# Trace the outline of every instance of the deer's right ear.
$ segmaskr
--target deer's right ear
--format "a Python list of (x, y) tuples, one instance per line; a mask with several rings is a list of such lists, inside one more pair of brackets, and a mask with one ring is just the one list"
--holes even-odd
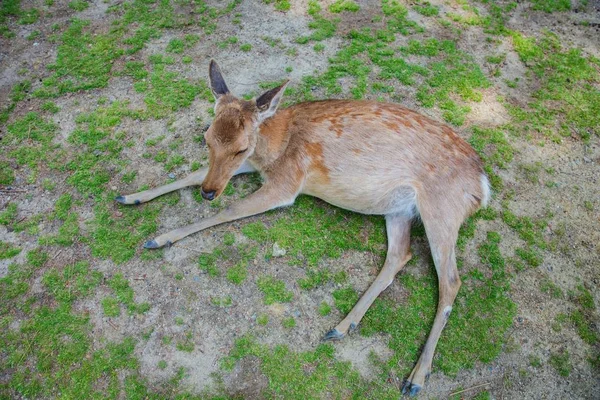
[(218, 65), (213, 59), (210, 62), (209, 72), (210, 86), (213, 93), (216, 99), (225, 94), (229, 93), (229, 89), (227, 87)]

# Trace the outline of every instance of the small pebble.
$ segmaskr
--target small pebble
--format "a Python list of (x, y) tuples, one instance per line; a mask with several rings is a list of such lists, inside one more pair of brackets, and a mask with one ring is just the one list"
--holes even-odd
[(174, 179), (175, 179), (175, 174), (173, 173), (169, 173), (168, 176), (169, 178)]

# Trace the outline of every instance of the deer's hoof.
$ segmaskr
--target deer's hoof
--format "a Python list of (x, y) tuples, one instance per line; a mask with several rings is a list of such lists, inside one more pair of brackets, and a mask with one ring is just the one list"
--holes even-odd
[(406, 395), (407, 394), (411, 396), (415, 396), (421, 391), (422, 387), (421, 385), (407, 381), (406, 381), (402, 389), (402, 394)]
[(155, 249), (161, 247), (155, 240), (151, 240), (146, 242), (143, 247), (147, 249)]
[(120, 195), (114, 198), (115, 201), (121, 204), (126, 204), (125, 197)]
[(345, 335), (334, 328), (327, 333), (323, 339), (323, 341), (338, 340), (342, 340)]

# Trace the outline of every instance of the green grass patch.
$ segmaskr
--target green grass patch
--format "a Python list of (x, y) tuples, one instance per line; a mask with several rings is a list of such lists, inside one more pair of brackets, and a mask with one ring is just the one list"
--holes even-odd
[(264, 0), (262, 1), (266, 4), (274, 4), (275, 9), (279, 11), (285, 12), (289, 10), (291, 6), (290, 1), (291, 0)]
[(562, 136), (576, 135), (588, 142), (593, 135), (600, 136), (600, 129), (594, 118), (600, 111), (600, 93), (597, 89), (600, 79), (600, 59), (584, 55), (580, 49), (564, 48), (557, 36), (550, 33), (539, 39), (525, 37), (517, 33), (513, 33), (513, 44), (521, 59), (530, 66), (538, 83), (539, 89), (533, 93), (531, 101), (525, 106), (507, 108), (515, 121), (520, 123), (526, 133), (540, 132), (558, 142)]
[(0, 185), (9, 185), (13, 183), (15, 179), (13, 168), (8, 162), (4, 161), (0, 161)]
[(211, 303), (216, 306), (222, 308), (231, 307), (233, 303), (231, 296), (225, 296), (223, 297), (212, 297), (211, 299)]
[(19, 14), (18, 23), (24, 25), (28, 25), (33, 24), (37, 22), (40, 16), (40, 12), (38, 9), (34, 8), (29, 8), (31, 9), (22, 9)]
[(285, 284), (282, 280), (278, 280), (271, 276), (263, 276), (257, 280), (257, 285), (259, 289), (264, 295), (264, 302), (267, 306), (277, 302), (280, 303), (290, 302), (293, 297), (293, 293), (285, 288)]
[(329, 10), (331, 13), (352, 12), (356, 12), (360, 10), (360, 6), (356, 2), (352, 0), (336, 0), (329, 6)]
[(0, 35), (6, 38), (11, 38), (16, 35), (8, 28), (7, 20), (12, 17), (18, 17), (21, 13), (20, 0), (5, 0), (0, 3)]
[(435, 39), (428, 39), (422, 42), (414, 41), (409, 41), (409, 45), (401, 51), (410, 54), (428, 56), (436, 56), (440, 60), (431, 62), (427, 67), (430, 72), (423, 85), (420, 86), (417, 92), (417, 100), (425, 107), (438, 106), (443, 112), (443, 116), (446, 121), (459, 126), (463, 124), (466, 114), (471, 110), (468, 106), (459, 104), (453, 99), (455, 95), (464, 102), (471, 101), (481, 101), (482, 96), (479, 90), (490, 87), (491, 83), (486, 77), (471, 56), (457, 49), (454, 41), (439, 41)]
[(12, 258), (19, 254), (21, 251), (21, 249), (17, 247), (13, 247), (11, 244), (6, 242), (0, 241), (0, 260), (2, 260)]
[(351, 287), (335, 290), (332, 294), (334, 299), (334, 303), (337, 309), (344, 315), (348, 314), (354, 306), (359, 299), (357, 292)]
[(547, 220), (542, 218), (536, 219), (527, 216), (519, 217), (506, 208), (502, 211), (502, 219), (506, 224), (518, 233), (519, 237), (530, 245), (534, 245), (541, 249), (547, 249), (547, 243), (544, 237), (543, 233), (548, 224)]
[(90, 6), (89, 5), (88, 1), (84, 0), (73, 0), (68, 3), (68, 7), (76, 11), (82, 11), (88, 8)]
[(324, 269), (308, 269), (306, 278), (301, 279), (297, 282), (301, 288), (305, 290), (310, 290), (326, 284), (330, 282), (334, 282), (340, 284), (344, 283), (347, 279), (346, 271), (341, 271), (334, 273), (328, 270), (323, 268)]
[(439, 15), (439, 7), (431, 4), (427, 1), (424, 2), (414, 6), (412, 8), (420, 14), (426, 16), (431, 17)]
[(489, 163), (501, 169), (506, 169), (514, 157), (514, 149), (510, 144), (505, 133), (502, 129), (486, 128), (475, 127), (473, 127), (473, 132), (469, 140), (469, 142), (482, 158), (484, 162)]
[(312, 19), (308, 24), (309, 29), (312, 31), (310, 35), (297, 38), (296, 42), (300, 44), (305, 44), (311, 41), (321, 41), (331, 37), (335, 34), (339, 21), (338, 17), (330, 20), (321, 15), (321, 7), (316, 0), (309, 0), (308, 12)]
[[(98, 203), (94, 209), (94, 218), (90, 223), (90, 245), (93, 257), (108, 258), (119, 264), (127, 261), (133, 257), (145, 241), (151, 239), (150, 235), (157, 231), (157, 218), (160, 211), (160, 203), (155, 202), (145, 205), (133, 207), (121, 207), (113, 204), (111, 195), (106, 199)], [(116, 215), (117, 209), (122, 215)]]
[(17, 204), (15, 203), (8, 203), (4, 209), (0, 213), (0, 225), (10, 226), (16, 219), (18, 211), (17, 208)]
[(533, 6), (533, 9), (536, 10), (543, 11), (547, 13), (558, 12), (562, 12), (571, 10), (571, 0), (530, 0)]
[(117, 273), (107, 281), (108, 286), (112, 288), (117, 301), (125, 306), (129, 313), (130, 314), (139, 314), (147, 312), (150, 308), (149, 303), (136, 303), (134, 300), (134, 291), (129, 285), (128, 281), (121, 273)]
[(44, 236), (39, 238), (39, 243), (42, 245), (49, 245), (70, 246), (78, 240), (79, 236), (79, 232), (78, 213), (70, 213), (64, 220), (63, 224), (59, 227), (57, 235)]
[(564, 351), (555, 352), (550, 355), (549, 362), (556, 370), (559, 374), (564, 377), (568, 377), (572, 370), (572, 365), (570, 361), (570, 356), (567, 350), (562, 350)]
[[(28, 286), (36, 270), (40, 269), (48, 258), (45, 253), (36, 251), (28, 253), (26, 265), (12, 264), (7, 275), (0, 279), (3, 294), (2, 313), (0, 320), (0, 344), (3, 356), (0, 361), (0, 368), (6, 372), (5, 379), (0, 387), (0, 396), (8, 398), (26, 397), (31, 398), (52, 398), (56, 397), (73, 398), (116, 398), (125, 390), (119, 378), (122, 374), (136, 376), (139, 365), (133, 355), (135, 341), (129, 337), (120, 343), (92, 344), (92, 326), (87, 315), (73, 313), (72, 306), (74, 301), (91, 295), (102, 281), (102, 274), (90, 269), (87, 262), (81, 261), (64, 267), (47, 270), (43, 275), (41, 281), (46, 294), (43, 299), (36, 296), (28, 297)], [(18, 314), (19, 324), (11, 328), (10, 324)]]
[(147, 106), (147, 114), (152, 117), (158, 119), (166, 116), (173, 112), (185, 107), (189, 107), (196, 97), (199, 95), (204, 99), (208, 101), (213, 101), (213, 96), (205, 82), (201, 80), (193, 83), (184, 78), (179, 77), (177, 73), (166, 70), (162, 62), (154, 65), (154, 69), (147, 82), (139, 82), (144, 84), (135, 86), (137, 91), (145, 93), (146, 95), (144, 100)]
[(85, 261), (81, 261), (72, 265), (66, 266), (61, 272), (57, 269), (52, 269), (45, 273), (43, 277), (42, 282), (57, 301), (72, 304), (77, 298), (86, 297), (92, 294), (95, 288), (99, 286), (104, 276), (99, 271), (90, 271), (89, 263)]
[(318, 312), (321, 316), (326, 316), (330, 314), (331, 312), (331, 306), (326, 302), (324, 301), (319, 305)]
[(517, 248), (515, 251), (516, 255), (518, 256), (530, 266), (535, 267), (540, 266), (543, 261), (543, 257), (532, 247), (527, 248)]
[(125, 53), (119, 46), (120, 34), (116, 29), (105, 34), (93, 34), (85, 29), (89, 25), (88, 21), (74, 19), (62, 35), (62, 42), (58, 47), (56, 62), (47, 66), (53, 73), (49, 78), (43, 79), (43, 87), (34, 91), (33, 96), (42, 98), (55, 97), (65, 93), (106, 87), (111, 73), (113, 62)]
[(248, 263), (255, 258), (258, 250), (256, 247), (245, 245), (233, 246), (232, 235), (224, 235), (224, 244), (216, 247), (211, 253), (205, 253), (200, 256), (198, 262), (199, 268), (210, 276), (215, 277), (221, 275), (220, 267), (227, 269), (226, 274), (226, 279), (232, 283), (239, 285), (245, 281), (247, 277), (247, 271)]
[(316, 266), (321, 258), (325, 256), (337, 258), (346, 250), (372, 251), (378, 253), (382, 253), (384, 249), (385, 237), (384, 218), (364, 216), (327, 205), (322, 202), (306, 196), (300, 196), (296, 201), (296, 205), (283, 211), (276, 211), (279, 215), (276, 220), (271, 221), (268, 228), (261, 222), (250, 223), (242, 227), (242, 232), (248, 237), (261, 243), (271, 244), (277, 242), (281, 247), (285, 248), (292, 264), (299, 264), (306, 262), (310, 266)]
[[(58, 146), (52, 143), (58, 127), (54, 122), (45, 119), (37, 113), (33, 112), (29, 113), (17, 120), (7, 126), (7, 133), (4, 137), (0, 146), (15, 163), (20, 166), (26, 166), (30, 168), (33, 174), (30, 179), (34, 181), (40, 163), (45, 163), (52, 168), (57, 168), (65, 160), (61, 160), (57, 151)], [(10, 173), (6, 173), (4, 180), (10, 180)]]
[(314, 351), (304, 352), (294, 352), (284, 345), (279, 345), (272, 348), (259, 344), (251, 336), (244, 336), (236, 341), (233, 349), (223, 363), (232, 367), (238, 361), (246, 357), (257, 357), (260, 361), (260, 370), (267, 378), (268, 386), (264, 394), (266, 398), (304, 399), (311, 398), (392, 398), (400, 396), (399, 391), (391, 387), (385, 387), (376, 382), (368, 382), (362, 379), (357, 371), (352, 368), (349, 362), (336, 361), (334, 356), (335, 348), (330, 344), (320, 344)]

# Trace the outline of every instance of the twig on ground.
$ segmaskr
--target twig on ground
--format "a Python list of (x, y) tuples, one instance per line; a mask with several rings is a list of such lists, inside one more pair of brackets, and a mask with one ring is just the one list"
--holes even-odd
[(449, 396), (453, 396), (464, 392), (476, 389), (481, 387), (490, 385), (490, 382), (488, 382), (481, 384), (477, 385), (464, 389), (454, 392), (450, 393)]

